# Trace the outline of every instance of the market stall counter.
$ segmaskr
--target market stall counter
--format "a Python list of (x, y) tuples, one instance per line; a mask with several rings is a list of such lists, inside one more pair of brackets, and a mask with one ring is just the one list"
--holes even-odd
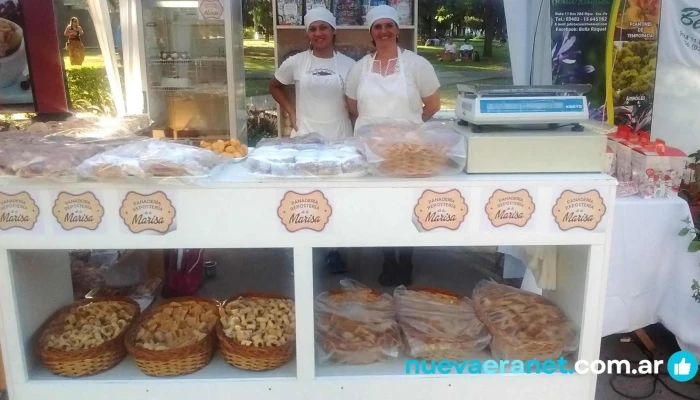
[[(548, 314), (574, 335), (569, 343), (556, 338), (559, 348), (549, 356), (534, 347), (521, 355), (587, 360), (598, 359), (616, 182), (603, 174), (455, 175), (418, 179), (368, 176), (348, 179), (268, 179), (250, 174), (245, 163), (228, 163), (215, 178), (181, 183), (154, 178), (67, 182), (13, 177), (5, 178), (0, 189), (0, 281), (3, 352), (10, 394), (16, 400), (54, 397), (80, 399), (189, 399), (206, 391), (212, 399), (228, 399), (231, 393), (259, 398), (377, 398), (389, 392), (406, 399), (422, 398), (425, 391), (455, 399), (467, 392), (498, 398), (593, 399), (596, 376), (572, 374), (514, 374), (508, 369), (494, 375), (448, 373), (433, 379), (424, 372), (408, 377), (406, 366), (416, 350), (406, 350), (398, 335), (394, 351), (377, 353), (378, 359), (356, 366), (354, 352), (361, 347), (342, 345), (349, 337), (341, 332), (334, 343), (346, 350), (346, 358), (325, 360), (321, 355), (328, 354), (319, 330), (351, 326), (358, 340), (379, 340), (375, 334), (359, 334), (364, 329), (378, 329), (396, 316), (380, 314), (381, 321), (352, 322), (329, 313), (330, 326), (318, 314), (318, 292), (334, 293), (337, 287), (315, 278), (323, 261), (314, 256), (314, 249), (339, 247), (555, 245), (561, 250), (558, 289), (531, 300), (518, 293), (507, 295), (537, 307), (552, 308)], [(287, 288), (278, 298), (294, 300), (295, 335), (287, 336), (295, 355), (278, 354), (259, 372), (239, 368), (213, 332), (212, 344), (222, 350), (205, 354), (193, 373), (169, 378), (148, 376), (168, 371), (144, 364), (145, 350), (132, 352), (133, 346), (157, 346), (158, 331), (126, 333), (128, 356), (102, 373), (69, 379), (53, 374), (39, 359), (34, 339), (51, 315), (74, 301), (68, 250), (76, 248), (97, 249), (223, 249), (232, 252), (223, 259), (240, 260), (240, 267), (219, 267), (219, 275), (240, 273), (230, 281), (221, 281), (206, 293), (208, 299), (236, 301), (237, 296), (270, 288), (255, 282), (270, 282)], [(482, 342), (464, 345), (475, 360), (497, 360), (504, 355), (484, 345), (484, 337), (498, 335), (497, 348), (525, 350), (508, 336), (510, 320), (495, 316), (518, 311), (490, 307), (480, 311), (478, 301), (472, 319), (464, 322)], [(148, 329), (151, 320), (184, 307), (203, 310), (199, 334), (209, 338), (208, 305), (198, 300), (163, 309), (148, 309), (124, 323)], [(434, 291), (413, 295), (451, 304), (462, 296), (477, 300), (492, 292), (466, 292), (478, 282), (450, 279), (458, 294), (441, 297)], [(398, 316), (394, 333), (436, 317), (419, 303)], [(288, 256), (289, 266), (240, 253), (265, 248)], [(244, 345), (248, 339), (231, 331), (232, 340)], [(500, 288), (486, 304), (499, 304), (501, 295)], [(377, 291), (373, 278), (362, 283)], [(479, 329), (475, 317), (490, 322)], [(264, 356), (248, 352), (246, 357), (258, 360)], [(331, 309), (343, 311), (342, 301)], [(383, 301), (393, 302), (391, 291)], [(414, 333), (422, 342), (425, 334)]]
[[(378, 398), (389, 393), (408, 399), (423, 398), (426, 390), (446, 398), (460, 398), (467, 392), (494, 398), (593, 399), (596, 376), (572, 373), (576, 360), (593, 361), (599, 356), (602, 313), (615, 203), (615, 180), (603, 174), (466, 175), (466, 139), (443, 124), (373, 126), (358, 133), (356, 139), (331, 144), (313, 136), (264, 140), (251, 149), (237, 140), (197, 141), (154, 140), (112, 129), (98, 130), (98, 121), (73, 120), (81, 126), (69, 136), (52, 125), (1, 135), (0, 166), (6, 175), (0, 178), (0, 300), (3, 352), (10, 394), (14, 400), (56, 397), (76, 399), (190, 399), (206, 391), (213, 400), (230, 398), (231, 393), (263, 399)], [(470, 273), (469, 263), (425, 259), (427, 246), (449, 253), (449, 247), (502, 246), (557, 246), (557, 289), (535, 295)], [(325, 261), (329, 249), (348, 254), (347, 247), (362, 251), (383, 248), (385, 266), (349, 261), (343, 277), (329, 273)], [(420, 269), (412, 275), (414, 252)]]

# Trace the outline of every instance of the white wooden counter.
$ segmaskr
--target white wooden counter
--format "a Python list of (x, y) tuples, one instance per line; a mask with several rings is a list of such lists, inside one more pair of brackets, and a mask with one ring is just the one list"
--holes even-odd
[[(251, 399), (383, 399), (391, 395), (401, 399), (423, 399), (427, 396), (444, 399), (482, 398), (505, 399), (594, 399), (596, 379), (594, 375), (405, 375), (404, 359), (364, 366), (342, 367), (316, 364), (314, 354), (313, 292), (313, 247), (328, 247), (559, 245), (558, 291), (544, 293), (581, 327), (578, 359), (591, 360), (598, 359), (615, 196), (615, 180), (604, 175), (591, 174), (455, 176), (430, 179), (391, 179), (371, 177), (349, 180), (261, 180), (248, 176), (239, 164), (223, 172), (216, 181), (165, 185), (152, 182), (91, 183), (54, 183), (6, 178), (0, 182), (0, 196), (26, 192), (36, 203), (40, 213), (31, 231), (18, 228), (0, 231), (0, 335), (10, 395), (13, 400), (63, 399), (80, 400), (173, 400), (246, 398)], [(129, 357), (113, 370), (91, 377), (76, 379), (59, 378), (48, 373), (33, 356), (31, 337), (50, 313), (73, 300), (67, 250), (78, 248), (220, 248), (284, 248), (293, 253), (293, 273), (297, 318), (297, 358), (281, 369), (257, 374), (228, 367), (217, 355), (209, 366), (194, 374), (178, 378), (158, 379), (144, 376)], [(169, 233), (148, 232), (132, 233), (120, 215), (121, 204), (129, 192), (148, 194), (161, 191), (177, 211)], [(464, 199), (469, 210), (463, 222), (455, 229), (418, 230), (413, 210), (425, 189), (441, 193), (456, 190)], [(323, 231), (304, 230), (289, 232), (277, 214), (280, 202), (289, 191), (304, 194), (319, 190), (333, 209)], [(604, 205), (605, 213), (593, 229), (560, 229), (553, 214), (554, 204), (564, 191), (598, 193)], [(51, 212), (61, 191), (75, 195), (91, 191), (105, 211), (95, 231), (79, 228), (66, 231)], [(486, 205), (496, 189), (511, 192), (527, 189), (536, 208), (524, 228), (511, 225), (495, 227), (487, 216)]]

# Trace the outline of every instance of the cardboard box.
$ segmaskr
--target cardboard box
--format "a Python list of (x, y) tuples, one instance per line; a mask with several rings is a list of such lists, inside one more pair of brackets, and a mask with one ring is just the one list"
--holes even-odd
[(615, 153), (612, 147), (611, 147), (609, 143), (606, 149), (606, 174), (610, 175), (611, 176), (615, 176), (616, 170), (616, 160)]
[(685, 153), (678, 149), (666, 146), (663, 141), (659, 140), (643, 146), (636, 147), (631, 153), (632, 159), (632, 173), (633, 181), (639, 185), (639, 194), (646, 198), (657, 198), (677, 196), (679, 191), (682, 178), (693, 161)]
[(640, 132), (639, 134), (631, 131), (629, 127), (621, 125), (614, 134), (608, 135), (608, 143), (615, 154), (615, 175), (620, 182), (630, 182), (633, 180), (632, 167), (632, 153), (634, 149), (649, 142), (650, 136), (648, 132)]

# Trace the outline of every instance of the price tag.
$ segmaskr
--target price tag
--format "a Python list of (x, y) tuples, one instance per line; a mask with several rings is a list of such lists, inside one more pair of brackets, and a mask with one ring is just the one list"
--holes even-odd
[(78, 228), (82, 228), (93, 231), (96, 230), (102, 221), (104, 214), (104, 208), (94, 193), (89, 191), (78, 195), (65, 192), (60, 192), (55, 201), (52, 212), (58, 223), (64, 230), (69, 231)]
[(601, 221), (606, 211), (606, 207), (603, 199), (598, 190), (592, 190), (581, 193), (566, 189), (556, 201), (552, 211), (556, 223), (562, 231), (567, 231), (574, 228), (580, 228), (591, 231), (595, 229)]
[(316, 190), (309, 193), (304, 194), (291, 191), (286, 192), (281, 201), (277, 210), (277, 214), (282, 224), (288, 232), (297, 232), (303, 230), (310, 230), (320, 232), (324, 230), (332, 214), (332, 208), (326, 196), (320, 190)]
[(120, 207), (119, 213), (124, 223), (132, 233), (139, 233), (147, 231), (151, 231), (162, 234), (166, 234), (176, 229), (176, 209), (173, 203), (167, 195), (161, 191), (149, 194), (143, 194), (131, 191), (127, 193)]
[(0, 192), (0, 230), (5, 231), (15, 228), (23, 230), (30, 231), (34, 228), (38, 221), (40, 210), (36, 202), (28, 192), (23, 191), (15, 194), (9, 194)]
[(414, 209), (414, 224), (419, 231), (430, 231), (439, 228), (443, 228), (451, 230), (457, 230), (465, 219), (469, 209), (461, 192), (455, 188), (446, 192), (438, 192), (431, 190), (425, 190), (420, 197)]
[(499, 189), (493, 192), (485, 207), (485, 211), (491, 224), (495, 227), (500, 227), (506, 225), (513, 225), (519, 227), (524, 227), (530, 220), (535, 210), (535, 205), (532, 197), (526, 189), (522, 189), (512, 192)]

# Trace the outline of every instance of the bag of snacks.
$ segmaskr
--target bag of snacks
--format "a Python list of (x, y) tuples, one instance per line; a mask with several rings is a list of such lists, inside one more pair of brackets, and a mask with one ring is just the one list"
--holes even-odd
[(399, 177), (427, 177), (462, 173), (466, 164), (466, 138), (447, 125), (437, 122), (418, 124), (403, 122), (379, 122), (371, 125), (363, 126), (356, 134), (362, 152), (365, 156), (369, 165), (370, 172), (375, 175)]
[(354, 281), (343, 279), (341, 283), (342, 289), (325, 292), (318, 296), (315, 301), (316, 338), (319, 349), (320, 362), (331, 361), (344, 364), (367, 364), (397, 357), (401, 348), (399, 328), (395, 318), (395, 311), (392, 296), (366, 287)]
[(411, 357), (415, 358), (439, 360), (444, 359), (468, 359), (471, 355), (484, 349), (489, 344), (491, 337), (485, 326), (477, 317), (471, 302), (468, 298), (446, 290), (437, 288), (408, 288), (399, 285), (394, 292), (397, 318), (402, 331), (407, 354)]
[(148, 139), (126, 144), (85, 160), (78, 168), (78, 173), (82, 178), (95, 179), (124, 178), (130, 176), (144, 178), (152, 176), (161, 177), (181, 177), (190, 176), (199, 177), (207, 175), (212, 168), (224, 163), (227, 159), (212, 151), (191, 146), (171, 142), (152, 139)]
[(543, 296), (489, 281), (481, 281), (475, 287), (472, 297), (477, 315), (486, 326), (492, 336), (491, 347), (494, 358), (513, 360), (527, 360), (534, 359), (542, 361), (557, 358), (576, 350), (578, 342), (577, 330), (573, 322), (568, 319), (563, 311)]

